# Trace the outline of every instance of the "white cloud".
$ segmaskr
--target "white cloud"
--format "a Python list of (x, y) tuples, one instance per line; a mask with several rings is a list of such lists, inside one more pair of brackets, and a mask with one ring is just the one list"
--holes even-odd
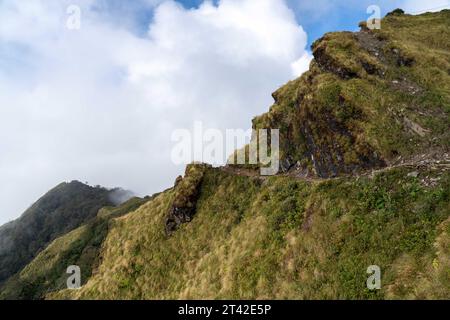
[(401, 8), (406, 12), (412, 14), (418, 14), (426, 12), (434, 12), (450, 8), (450, 0), (364, 0), (347, 0), (343, 1), (329, 0), (317, 0), (313, 1), (307, 0), (286, 0), (291, 8), (292, 7), (302, 19), (302, 23), (309, 23), (313, 22), (325, 25), (330, 24), (330, 28), (343, 23), (343, 17), (347, 17), (353, 15), (358, 15), (362, 18), (366, 17), (366, 8), (372, 5), (376, 5), (380, 7), (383, 15), (397, 8)]
[(450, 9), (450, 0), (430, 0), (426, 1), (420, 0), (404, 0), (401, 6), (407, 13), (416, 14), (420, 14), (426, 12), (435, 12), (440, 11), (444, 9)]
[[(186, 9), (172, 1), (164, 1), (156, 8), (147, 33), (137, 34), (127, 18), (115, 25), (116, 15), (106, 14), (104, 1), (86, 0), (77, 2), (82, 10), (81, 30), (71, 31), (65, 28), (66, 6), (74, 1), (19, 1), (8, 0), (0, 2), (0, 151), (2, 156), (0, 160), (0, 223), (16, 217), (41, 194), (60, 181), (75, 179), (108, 186), (122, 186), (146, 195), (169, 186), (183, 169), (170, 163), (171, 133), (174, 128), (190, 128), (196, 120), (203, 120), (205, 127), (228, 128), (248, 128), (252, 117), (266, 111), (271, 102), (270, 92), (307, 68), (309, 57), (305, 51), (306, 35), (282, 0), (223, 0), (216, 6), (207, 1), (197, 9)], [(139, 1), (144, 9), (158, 3)]]
[(313, 57), (312, 55), (307, 52), (306, 52), (297, 60), (291, 64), (292, 69), (292, 73), (294, 77), (298, 77), (299, 76), (307, 70), (309, 69), (309, 66)]

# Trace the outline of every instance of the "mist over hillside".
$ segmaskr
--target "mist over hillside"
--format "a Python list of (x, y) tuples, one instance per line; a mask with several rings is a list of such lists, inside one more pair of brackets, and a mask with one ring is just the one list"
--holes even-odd
[(0, 283), (21, 269), (36, 256), (38, 252), (46, 248), (48, 244), (58, 237), (71, 231), (95, 217), (100, 208), (121, 203), (131, 197), (130, 192), (119, 189), (110, 190), (100, 187), (91, 187), (76, 180), (69, 183), (62, 183), (48, 192), (22, 214), (20, 218), (0, 227)]

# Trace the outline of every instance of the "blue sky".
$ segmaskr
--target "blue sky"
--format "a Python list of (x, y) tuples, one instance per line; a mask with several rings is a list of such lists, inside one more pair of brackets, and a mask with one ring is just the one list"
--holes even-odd
[[(366, 9), (370, 4), (380, 5), (382, 16), (396, 8), (396, 5), (401, 5), (400, 1), (378, 1), (372, 0), (368, 1), (364, 0), (354, 1), (333, 1), (287, 0), (288, 6), (294, 11), (297, 21), (304, 29), (308, 35), (308, 44), (311, 45), (314, 40), (322, 36), (325, 32), (347, 30), (352, 31), (357, 30), (359, 22), (367, 19)], [(177, 0), (187, 8), (194, 8), (201, 4), (204, 0)]]
[[(419, 13), (426, 10), (434, 11), (441, 9), (450, 7), (450, 1), (446, 0), (417, 1), (401, 0), (348, 0), (344, 1), (332, 0), (285, 0), (288, 6), (294, 13), (297, 21), (305, 30), (308, 36), (308, 47), (317, 39), (327, 32), (332, 31), (344, 31), (342, 30), (355, 31), (358, 29), (358, 23), (367, 19), (368, 15), (365, 10), (371, 5), (379, 5), (381, 12), (381, 16), (385, 16), (389, 12), (397, 8), (402, 8), (411, 13)], [(128, 1), (116, 0), (107, 0), (109, 13), (114, 13), (128, 11), (132, 13), (135, 31), (138, 33), (143, 34), (148, 30), (148, 25), (152, 19), (153, 10), (149, 9), (144, 9), (141, 3), (131, 7)], [(195, 9), (205, 1), (203, 0), (175, 0), (188, 9)], [(217, 4), (220, 0), (211, 0), (212, 3)], [(121, 15), (115, 15), (116, 20)]]
[[(396, 8), (396, 5), (401, 5), (401, 1), (378, 1), (372, 0), (368, 1), (364, 0), (356, 1), (338, 1), (320, 0), (316, 1), (306, 0), (286, 0), (288, 7), (292, 9), (295, 14), (298, 23), (304, 28), (308, 35), (308, 44), (311, 45), (313, 41), (321, 36), (326, 32), (331, 31), (349, 30), (352, 31), (357, 29), (358, 22), (367, 19), (366, 9), (369, 5), (374, 4), (380, 5), (383, 17), (388, 12)], [(134, 31), (141, 35), (145, 34), (152, 19), (153, 10), (147, 7), (138, 1), (134, 5), (130, 5), (130, 1), (114, 0), (109, 0), (104, 3), (107, 8), (108, 14), (113, 15), (116, 22), (126, 17), (132, 16)], [(175, 0), (186, 8), (191, 9), (195, 9), (205, 1), (203, 0)], [(217, 4), (219, 0), (214, 0), (213, 3)], [(122, 15), (127, 12), (130, 15)]]

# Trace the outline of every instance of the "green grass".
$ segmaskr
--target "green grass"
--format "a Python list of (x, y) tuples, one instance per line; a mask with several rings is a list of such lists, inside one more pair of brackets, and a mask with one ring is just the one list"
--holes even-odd
[[(52, 298), (117, 299), (330, 299), (437, 298), (449, 298), (448, 254), (450, 211), (450, 176), (448, 172), (423, 171), (418, 178), (408, 177), (409, 169), (403, 168), (381, 173), (372, 178), (343, 178), (311, 183), (284, 177), (273, 177), (262, 181), (257, 178), (232, 176), (210, 167), (205, 173), (196, 215), (192, 222), (184, 225), (170, 237), (165, 237), (163, 225), (166, 213), (173, 198), (173, 191), (168, 191), (130, 214), (116, 220), (106, 239), (98, 272), (78, 291), (63, 291), (48, 296)], [(380, 265), (382, 272), (382, 290), (370, 291), (366, 288), (367, 266)], [(425, 187), (420, 179), (426, 176), (441, 177), (437, 186)]]
[(66, 272), (67, 267), (71, 265), (76, 265), (80, 267), (82, 283), (83, 285), (92, 274), (93, 270), (98, 266), (99, 260), (99, 254), (103, 241), (107, 234), (109, 229), (111, 219), (121, 216), (129, 212), (134, 210), (147, 201), (149, 199), (132, 198), (120, 206), (116, 207), (106, 207), (101, 209), (96, 217), (84, 225), (55, 240), (44, 250), (29, 264), (20, 272), (8, 280), (2, 287), (0, 293), (0, 298), (5, 299), (41, 299), (49, 292), (60, 290), (66, 288), (66, 282), (68, 275)]

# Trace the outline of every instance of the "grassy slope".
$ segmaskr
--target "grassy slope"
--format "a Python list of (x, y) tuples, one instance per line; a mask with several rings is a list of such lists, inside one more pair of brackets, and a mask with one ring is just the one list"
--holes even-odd
[[(306, 182), (285, 177), (273, 177), (263, 181), (253, 178), (236, 176), (211, 168), (206, 171), (195, 218), (191, 223), (184, 225), (170, 237), (165, 236), (163, 225), (166, 214), (173, 197), (173, 191), (166, 192), (129, 215), (117, 219), (104, 244), (102, 263), (97, 272), (80, 291), (60, 291), (48, 298), (118, 299), (215, 298), (352, 298), (450, 298), (449, 252), (450, 230), (450, 173), (422, 171), (417, 178), (406, 176), (411, 169), (401, 168), (379, 174), (375, 177), (342, 178), (318, 182)], [(374, 263), (382, 268), (382, 290), (373, 292), (366, 289), (367, 267)], [(426, 187), (422, 181), (427, 176), (441, 178), (435, 187)]]
[(99, 252), (102, 243), (107, 234), (111, 219), (121, 216), (134, 210), (147, 201), (147, 199), (133, 198), (117, 207), (106, 207), (101, 209), (95, 218), (78, 228), (56, 239), (29, 264), (22, 270), (7, 281), (2, 287), (0, 291), (0, 299), (36, 299), (43, 298), (46, 293), (59, 290), (65, 288), (67, 279), (66, 268), (71, 265), (78, 265), (81, 269), (82, 284), (86, 282), (98, 264)]
[(73, 181), (69, 183), (62, 183), (48, 192), (22, 214), (20, 218), (5, 225), (0, 228), (0, 284), (28, 264), (37, 254), (58, 237), (77, 228), (94, 217), (100, 208), (112, 204), (110, 197), (112, 190), (85, 185), (77, 181)]

